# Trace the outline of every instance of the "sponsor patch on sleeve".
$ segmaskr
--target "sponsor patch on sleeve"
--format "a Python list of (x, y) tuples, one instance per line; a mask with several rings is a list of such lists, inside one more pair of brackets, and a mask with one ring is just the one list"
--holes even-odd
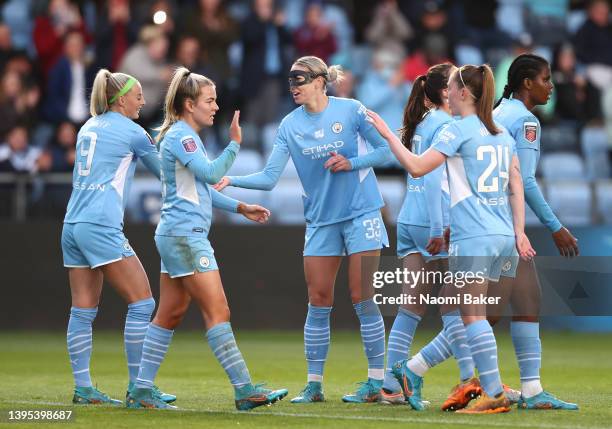
[(524, 122), (523, 127), (523, 131), (524, 137), (528, 142), (533, 143), (537, 140), (538, 134), (538, 126), (537, 122)]
[(197, 148), (197, 144), (194, 139), (193, 137), (189, 136), (184, 138), (183, 138), (181, 142), (185, 152), (190, 153), (196, 152)]
[(449, 143), (456, 138), (455, 134), (448, 130), (449, 126), (449, 124), (445, 124), (443, 129), (439, 132), (438, 139), (441, 142), (445, 143)]

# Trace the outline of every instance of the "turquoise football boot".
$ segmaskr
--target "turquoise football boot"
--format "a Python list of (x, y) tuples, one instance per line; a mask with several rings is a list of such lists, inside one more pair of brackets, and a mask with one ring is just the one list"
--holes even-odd
[(105, 394), (94, 387), (75, 387), (72, 403), (81, 405), (92, 404), (109, 404), (117, 406), (123, 404), (121, 400), (114, 399)]
[(255, 384), (257, 385), (248, 384), (248, 385), (235, 389), (235, 405), (238, 410), (245, 411), (264, 405), (270, 405), (284, 398), (288, 393), (288, 389), (282, 389), (274, 390), (263, 388), (264, 384)]
[(380, 392), (382, 388), (383, 380), (377, 380), (370, 378), (365, 382), (358, 382), (359, 387), (354, 394), (347, 394), (342, 397), (342, 401), (348, 403), (365, 403), (380, 402), (381, 398)]
[[(162, 392), (155, 384), (152, 388), (156, 393), (164, 402), (169, 403), (175, 402), (177, 398), (176, 395), (171, 394)], [(134, 388), (134, 385), (135, 386), (133, 382), (129, 382), (126, 394), (126, 399)]]
[(427, 408), (428, 402), (423, 400), (422, 397), (423, 378), (412, 372), (407, 366), (408, 360), (402, 360), (394, 364), (391, 371), (399, 383), (402, 389), (405, 398), (413, 409), (417, 411), (421, 411)]
[(126, 399), (126, 407), (133, 409), (145, 408), (168, 409), (176, 409), (178, 408), (165, 402), (155, 389), (149, 388), (141, 388), (133, 387), (130, 391)]
[(566, 402), (557, 398), (553, 395), (545, 391), (543, 391), (533, 397), (527, 398), (521, 397), (518, 402), (518, 409), (535, 410), (544, 410), (548, 409), (555, 410), (578, 410), (579, 408), (577, 404)]
[(291, 403), (295, 404), (298, 403), (308, 403), (321, 402), (325, 401), (324, 394), (322, 388), (322, 382), (310, 381), (300, 393), (297, 397), (291, 399)]

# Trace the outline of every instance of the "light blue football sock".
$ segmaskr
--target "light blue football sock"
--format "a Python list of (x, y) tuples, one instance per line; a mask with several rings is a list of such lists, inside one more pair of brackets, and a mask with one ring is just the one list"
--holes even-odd
[(530, 397), (541, 392), (542, 388), (540, 382), (540, 373), (542, 349), (539, 334), (539, 323), (535, 322), (516, 322), (512, 321), (510, 327), (511, 336), (520, 370), (520, 377), (522, 385), (522, 389), (524, 397)]
[(209, 345), (218, 361), (225, 371), (237, 394), (239, 388), (251, 384), (251, 378), (245, 362), (237, 346), (230, 323), (224, 322), (216, 325), (209, 329), (206, 334)]
[(124, 343), (129, 375), (129, 381), (135, 383), (137, 378), (141, 360), (143, 344), (147, 329), (153, 312), (155, 308), (155, 300), (151, 297), (146, 299), (129, 304), (125, 323), (124, 334)]
[(470, 324), (466, 327), (467, 341), (470, 348), (475, 365), (478, 370), (481, 385), (488, 396), (494, 397), (503, 392), (498, 365), (496, 340), (491, 327), (487, 320), (479, 320)]
[(384, 379), (383, 388), (391, 392), (396, 392), (401, 391), (401, 387), (391, 371), (392, 366), (398, 361), (406, 359), (410, 356), (410, 350), (415, 331), (421, 319), (421, 317), (405, 309), (400, 306), (389, 335), (387, 347), (387, 359), (386, 370)]
[(460, 311), (458, 309), (442, 315), (445, 337), (448, 342), (453, 355), (459, 367), (460, 373), (460, 380), (464, 381), (468, 380), (474, 376), (474, 363), (470, 349), (467, 340), (466, 330), (461, 317)]
[(322, 381), (324, 366), (326, 361), (330, 343), (330, 314), (333, 307), (328, 307), (314, 306), (309, 303), (307, 316), (304, 328), (304, 338), (305, 354), (307, 362), (307, 382), (313, 381), (320, 382)]
[(138, 388), (153, 388), (154, 381), (160, 366), (164, 359), (173, 336), (174, 331), (158, 326), (153, 323), (149, 323), (142, 347), (142, 356), (138, 374), (135, 386)]
[(450, 345), (445, 335), (445, 331), (441, 330), (436, 337), (420, 350), (421, 355), (427, 364), (429, 368), (431, 368), (443, 362), (452, 356)]
[(89, 366), (92, 349), (92, 324), (97, 314), (98, 308), (83, 308), (71, 307), (69, 321), (67, 331), (67, 344), (75, 385), (77, 387), (91, 387), (92, 385)]
[(384, 376), (385, 329), (383, 318), (377, 305), (372, 298), (353, 305), (360, 322), (360, 328), (363, 346), (368, 362), (368, 378), (375, 380), (382, 380)]

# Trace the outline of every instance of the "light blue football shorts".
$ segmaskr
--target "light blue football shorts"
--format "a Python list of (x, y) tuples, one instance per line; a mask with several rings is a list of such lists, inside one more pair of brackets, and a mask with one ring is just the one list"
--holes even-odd
[(421, 253), (426, 262), (438, 259), (448, 258), (448, 253), (444, 250), (434, 256), (425, 250), (430, 238), (430, 227), (417, 226), (401, 223), (397, 223), (397, 256), (401, 258), (414, 253)]
[(519, 258), (515, 245), (515, 237), (502, 235), (489, 235), (469, 238), (455, 241), (450, 243), (449, 250), (449, 270), (452, 272), (482, 272), (483, 276), (491, 281), (498, 282), (501, 276), (510, 277), (514, 278), (518, 264)]
[(96, 268), (135, 255), (127, 239), (124, 235), (121, 229), (90, 223), (81, 222), (77, 223), (64, 223), (61, 238), (61, 242), (64, 266), (70, 268)]
[(367, 251), (378, 250), (389, 245), (387, 233), (379, 209), (348, 220), (324, 226), (306, 226), (304, 256), (342, 256)]
[(182, 277), (194, 274), (196, 272), (204, 272), (218, 270), (218, 266), (214, 255), (214, 251), (208, 239), (204, 237), (174, 236), (155, 235), (155, 243), (161, 258), (161, 273), (167, 273), (171, 278)]

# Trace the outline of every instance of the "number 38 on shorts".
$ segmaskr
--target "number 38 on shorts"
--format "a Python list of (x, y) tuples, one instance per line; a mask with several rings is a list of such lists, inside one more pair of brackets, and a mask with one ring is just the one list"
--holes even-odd
[(333, 224), (320, 226), (306, 226), (304, 256), (340, 256), (381, 249), (383, 247), (388, 247), (388, 237), (379, 209), (361, 215), (355, 218)]

